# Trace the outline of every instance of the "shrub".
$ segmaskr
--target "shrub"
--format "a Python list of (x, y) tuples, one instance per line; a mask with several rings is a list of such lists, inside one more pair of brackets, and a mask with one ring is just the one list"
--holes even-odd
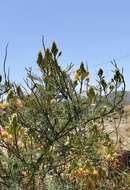
[(88, 189), (92, 190), (97, 189), (103, 190), (104, 189), (120, 189), (129, 185), (129, 175), (126, 170), (120, 169), (114, 141), (110, 137), (105, 128), (105, 124), (111, 120), (116, 116), (121, 117), (123, 108), (122, 102), (125, 91), (125, 83), (123, 75), (114, 61), (113, 66), (114, 68), (112, 80), (107, 81), (103, 70), (99, 68), (97, 86), (91, 86), (89, 72), (82, 61), (79, 70), (78, 68), (73, 76), (69, 75), (72, 65), (63, 70), (58, 63), (61, 52), (59, 51), (55, 42), (53, 42), (51, 48), (44, 48), (43, 52), (39, 52), (37, 62), (40, 71), (39, 75), (33, 74), (31, 69), (27, 70), (27, 75), (26, 82), (27, 88), (9, 82), (9, 89), (4, 96), (4, 100), (0, 104), (0, 119), (1, 123), (0, 132), (0, 186), (1, 190), (14, 189), (22, 190), (27, 189), (31, 190), (44, 189)]

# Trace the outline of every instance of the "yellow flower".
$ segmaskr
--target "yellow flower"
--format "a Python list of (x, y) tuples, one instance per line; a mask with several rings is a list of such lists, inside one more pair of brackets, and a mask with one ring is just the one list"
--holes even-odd
[(97, 175), (98, 173), (98, 172), (95, 168), (93, 171), (93, 175)]
[(8, 105), (7, 103), (0, 103), (0, 109), (6, 109)]
[(17, 100), (16, 103), (16, 107), (18, 108), (22, 108), (23, 106), (23, 104), (21, 100)]
[(110, 154), (107, 154), (106, 156), (106, 160), (108, 160), (109, 161), (114, 159), (116, 157)]
[(85, 171), (87, 174), (91, 172), (87, 169), (85, 169)]
[(74, 80), (79, 80), (81, 76), (81, 73), (76, 71), (75, 75), (74, 76)]
[(113, 155), (113, 157), (117, 157), (118, 154), (115, 152)]
[(3, 139), (8, 138), (9, 135), (7, 131), (3, 130), (2, 132), (1, 130), (1, 136)]
[(85, 171), (84, 170), (81, 166), (78, 171), (81, 172)]
[(12, 135), (7, 132), (6, 130), (2, 130), (0, 134), (2, 140), (6, 142), (4, 143), (11, 144), (12, 143), (12, 139), (13, 139)]
[(111, 161), (109, 160), (113, 160), (117, 157), (117, 153), (115, 151), (115, 153), (111, 155), (112, 154), (108, 154), (105, 156), (106, 160)]

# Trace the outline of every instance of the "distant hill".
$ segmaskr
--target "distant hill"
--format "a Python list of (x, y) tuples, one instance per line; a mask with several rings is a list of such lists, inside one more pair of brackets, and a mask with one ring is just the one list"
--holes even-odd
[(125, 105), (130, 105), (130, 91), (126, 91), (124, 98), (124, 101)]
[[(126, 91), (125, 93), (124, 100), (124, 104), (126, 105), (130, 105), (130, 91)], [(114, 93), (113, 93), (112, 94), (111, 93), (109, 97), (112, 101), (114, 97)], [(120, 90), (118, 93), (120, 94)]]

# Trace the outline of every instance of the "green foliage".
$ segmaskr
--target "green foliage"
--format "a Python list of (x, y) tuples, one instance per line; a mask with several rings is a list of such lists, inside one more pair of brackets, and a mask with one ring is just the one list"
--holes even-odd
[[(67, 70), (62, 70), (57, 60), (61, 54), (59, 51), (55, 42), (53, 42), (51, 48), (47, 48), (38, 54), (37, 63), (40, 69), (41, 75), (39, 76), (33, 74), (31, 70), (27, 70), (27, 77), (26, 82), (27, 88), (25, 89), (18, 85), (10, 84), (10, 90), (5, 94), (6, 99), (0, 105), (1, 112), (0, 115), (1, 126), (0, 131), (0, 183), (0, 189), (5, 190), (17, 189), (22, 190), (63, 189), (73, 190), (88, 189), (92, 190), (111, 189), (122, 189), (126, 184), (129, 185), (128, 180), (129, 176), (126, 171), (120, 168), (116, 154), (116, 147), (110, 136), (105, 129), (105, 122), (108, 122), (108, 118), (113, 118), (115, 113), (121, 117), (122, 106), (122, 102), (125, 91), (125, 84), (123, 75), (119, 70), (116, 64), (114, 66), (114, 75), (111, 81), (107, 82), (105, 78), (104, 72), (101, 68), (98, 73), (98, 83), (95, 87), (90, 84), (89, 76), (89, 72), (82, 61), (79, 69), (75, 72), (74, 76), (70, 76), (69, 72), (73, 65), (68, 66)], [(117, 92), (122, 86), (122, 90), (119, 97), (117, 97)], [(114, 94), (114, 98), (110, 99), (110, 94)], [(113, 171), (121, 170), (117, 173)]]

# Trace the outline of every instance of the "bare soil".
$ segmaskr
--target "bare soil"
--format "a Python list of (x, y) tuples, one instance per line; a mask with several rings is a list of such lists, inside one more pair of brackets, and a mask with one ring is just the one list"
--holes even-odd
[(130, 150), (130, 105), (127, 105), (124, 109), (125, 113), (120, 125), (119, 129), (119, 133), (121, 136), (122, 141), (124, 148), (125, 149)]
[[(111, 135), (111, 136), (116, 143), (117, 137), (120, 142), (120, 145), (117, 146), (121, 146), (124, 150), (129, 150), (130, 152), (130, 105), (126, 105), (128, 106), (125, 106), (124, 111), (125, 111), (122, 119), (120, 125), (118, 121), (116, 122), (115, 126), (109, 124), (109, 130), (107, 126), (107, 131), (109, 131)], [(114, 131), (112, 134), (111, 132), (114, 130)], [(117, 130), (116, 132), (116, 128), (117, 126)]]

